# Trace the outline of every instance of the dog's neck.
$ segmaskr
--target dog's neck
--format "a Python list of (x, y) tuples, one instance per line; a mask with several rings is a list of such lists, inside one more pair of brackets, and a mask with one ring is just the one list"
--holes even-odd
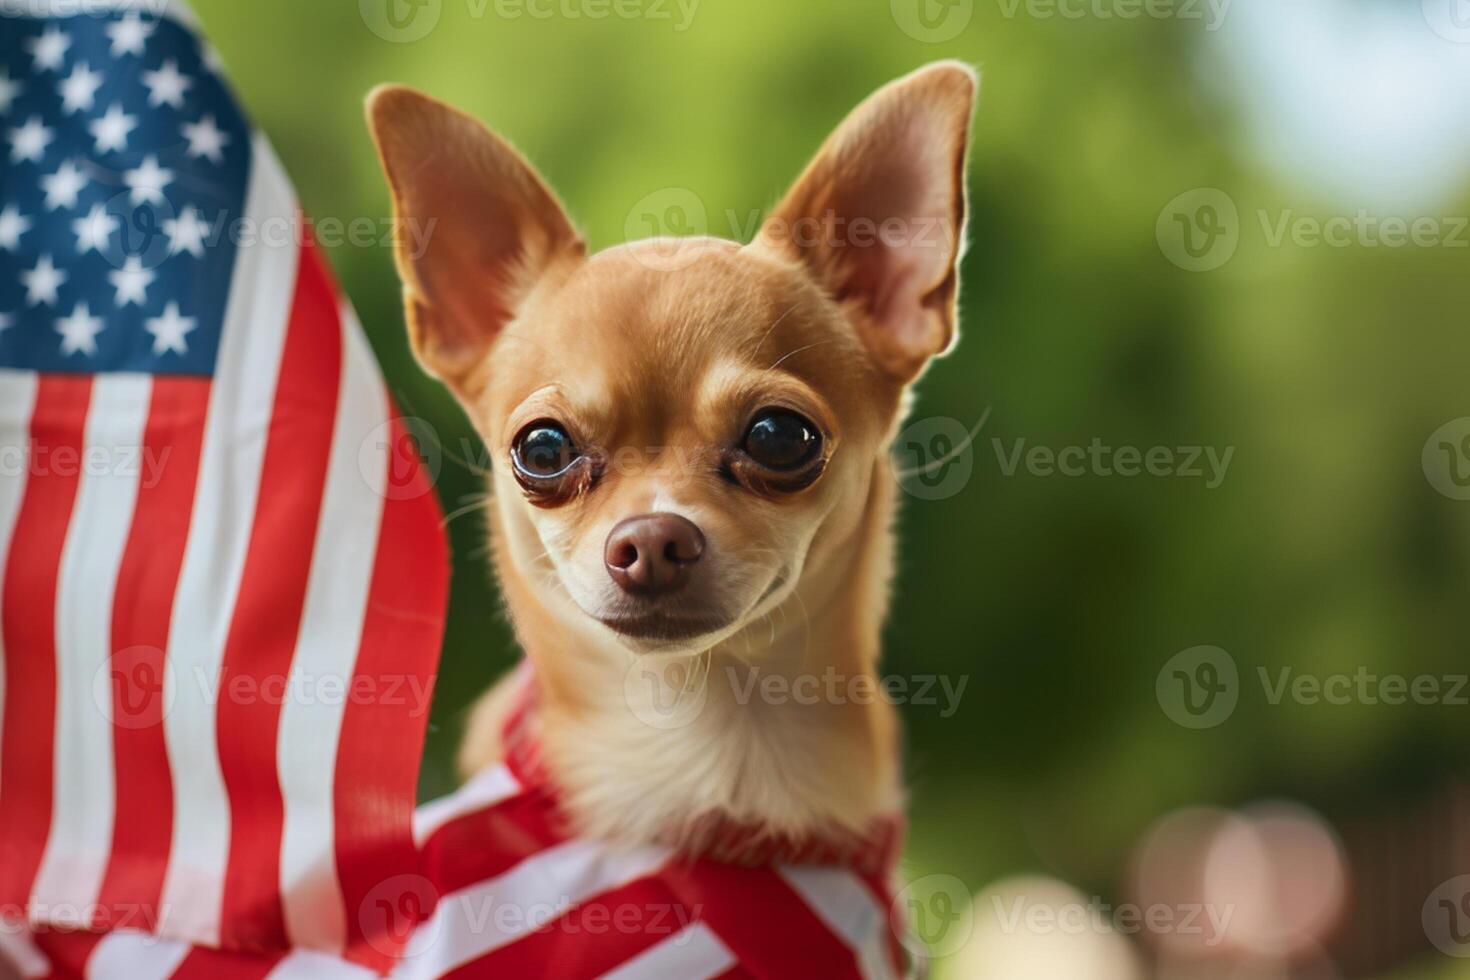
[[(570, 627), (543, 584), (527, 579), (512, 556), (504, 512), (496, 512), (496, 559), (511, 616), (539, 683), (537, 729), (545, 764), (581, 834), (627, 843), (659, 842), (695, 846), (711, 821), (746, 825), (794, 840), (864, 833), (902, 808), (896, 715), (876, 684), (879, 637), (892, 563), (890, 530), (895, 490), (884, 467), (876, 465), (862, 515), (830, 540), (817, 539), (796, 593), (769, 615), (710, 652), (682, 658), (638, 658), (589, 627)], [(499, 723), (495, 718), (476, 717), (477, 728)]]

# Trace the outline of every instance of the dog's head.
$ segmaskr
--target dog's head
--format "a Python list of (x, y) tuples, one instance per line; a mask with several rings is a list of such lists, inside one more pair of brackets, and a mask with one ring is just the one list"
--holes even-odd
[(493, 455), (495, 492), (512, 567), (588, 623), (639, 653), (706, 650), (765, 616), (790, 596), (810, 564), (853, 532), (899, 412), (904, 388), (955, 338), (957, 271), (965, 214), (964, 163), (977, 79), (966, 66), (942, 62), (897, 81), (868, 98), (835, 132), (750, 245), (709, 239), (649, 240), (591, 255), (550, 190), (509, 145), (460, 112), (405, 88), (379, 88), (369, 100), (369, 118), (392, 189), (411, 341), (420, 362), (459, 397)]

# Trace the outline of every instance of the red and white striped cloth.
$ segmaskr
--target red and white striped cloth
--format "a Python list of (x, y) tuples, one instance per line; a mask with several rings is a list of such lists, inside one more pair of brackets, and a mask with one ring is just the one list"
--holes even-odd
[[(900, 940), (906, 917), (894, 905), (889, 883), (899, 835), (885, 833), (868, 849), (849, 849), (844, 860), (744, 866), (679, 856), (665, 847), (616, 848), (570, 835), (555, 796), (531, 752), (517, 751), (508, 764), (486, 770), (454, 795), (420, 808), (414, 824), (422, 855), (421, 872), (390, 883), (407, 899), (373, 896), (362, 912), (382, 923), (378, 935), (407, 939), (394, 980), (499, 980), (503, 978), (686, 980), (749, 978), (753, 980), (896, 980), (911, 974)], [(129, 932), (105, 935), (45, 933), (8, 939), (13, 959), (30, 967), (26, 976), (55, 978), (116, 977), (156, 980), (222, 976), (242, 980), (366, 980), (372, 973), (331, 957), (301, 951), (263, 956), (229, 955)]]
[(394, 873), (417, 868), (412, 823), (415, 788), (447, 597), (448, 558), (438, 506), (362, 331), (302, 227), (295, 192), (265, 140), (249, 129), (180, 4), (0, 2), (0, 126), (11, 148), (0, 170), (0, 614), (0, 928), (138, 929), (186, 943), (232, 950), (310, 949), (387, 970), (400, 943), (358, 912)]

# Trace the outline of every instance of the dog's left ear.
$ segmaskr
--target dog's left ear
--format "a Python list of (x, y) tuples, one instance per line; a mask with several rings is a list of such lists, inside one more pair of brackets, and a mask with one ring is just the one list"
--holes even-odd
[(941, 61), (887, 85), (863, 102), (830, 138), (762, 228), (759, 241), (800, 259), (832, 296), (848, 310), (877, 365), (901, 383), (914, 379), (933, 356), (946, 352), (955, 338), (958, 274), (966, 214), (965, 165), (978, 76), (967, 64)]

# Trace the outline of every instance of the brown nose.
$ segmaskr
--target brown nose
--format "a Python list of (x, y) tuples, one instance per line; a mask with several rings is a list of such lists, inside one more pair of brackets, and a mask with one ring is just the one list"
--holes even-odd
[(605, 547), (605, 564), (612, 579), (625, 591), (640, 596), (655, 597), (678, 591), (688, 580), (691, 566), (699, 560), (705, 549), (705, 539), (698, 526), (681, 516), (667, 513), (656, 513), (629, 518), (616, 525), (609, 534)]

